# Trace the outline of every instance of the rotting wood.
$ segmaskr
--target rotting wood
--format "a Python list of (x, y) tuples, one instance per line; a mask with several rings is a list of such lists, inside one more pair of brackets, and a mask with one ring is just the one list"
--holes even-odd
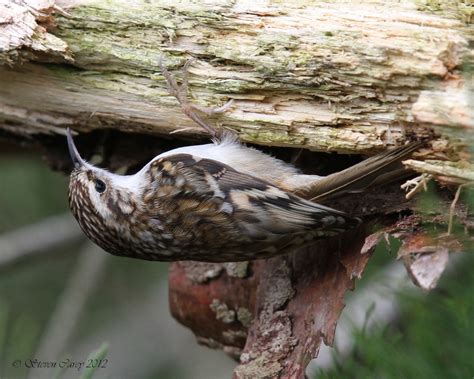
[[(301, 147), (315, 150), (345, 153), (368, 153), (404, 139), (406, 133), (424, 134), (424, 128), (435, 125), (472, 127), (466, 100), (469, 81), (464, 79), (461, 65), (473, 58), (467, 46), (471, 36), (465, 22), (467, 11), (457, 7), (454, 12), (426, 13), (417, 2), (360, 2), (349, 7), (344, 3), (265, 4), (240, 1), (217, 1), (204, 4), (184, 1), (176, 5), (172, 2), (75, 1), (65, 0), (56, 2), (71, 15), (55, 14), (54, 20), (48, 15), (54, 11), (54, 1), (30, 0), (33, 7), (41, 8), (35, 13), (27, 5), (10, 6), (3, 0), (0, 4), (1, 25), (0, 62), (8, 65), (0, 69), (0, 128), (19, 134), (60, 133), (65, 126), (87, 131), (99, 128), (112, 128), (127, 132), (166, 134), (177, 129), (190, 128), (186, 134), (201, 134), (201, 130), (185, 117), (167, 92), (157, 61), (162, 54), (168, 67), (178, 72), (189, 56), (197, 58), (190, 69), (190, 92), (199, 105), (212, 106), (222, 104), (229, 99), (235, 99), (234, 107), (219, 118), (219, 124), (238, 131), (242, 140), (267, 145)], [(25, 37), (15, 41), (8, 37), (19, 29)], [(434, 101), (445, 98), (458, 99), (454, 108), (449, 101)], [(430, 116), (449, 114), (444, 118)]]
[(404, 162), (406, 166), (418, 172), (433, 175), (440, 181), (449, 184), (462, 184), (472, 182), (474, 182), (474, 164), (467, 162), (454, 162), (433, 160), (421, 161), (411, 159)]

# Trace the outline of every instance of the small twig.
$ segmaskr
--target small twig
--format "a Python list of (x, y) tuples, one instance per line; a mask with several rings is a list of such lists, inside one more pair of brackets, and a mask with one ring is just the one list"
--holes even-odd
[(300, 158), (304, 150), (304, 149), (300, 148), (302, 149), (299, 149), (296, 153), (292, 155), (291, 159), (291, 163), (294, 164), (296, 164)]
[(474, 186), (474, 183), (466, 183), (458, 186), (458, 187), (453, 200), (450, 206), (449, 220), (448, 225), (448, 230), (447, 234), (450, 235), (452, 231), (453, 223), (455, 208), (459, 199), (461, 192), (464, 187)]
[(409, 200), (417, 193), (419, 192), (422, 187), (424, 191), (427, 191), (427, 183), (432, 179), (432, 175), (423, 173), (425, 174), (423, 174), (415, 178), (408, 180), (403, 184), (402, 183), (401, 188), (407, 190), (405, 191), (409, 191), (406, 195), (406, 199)]

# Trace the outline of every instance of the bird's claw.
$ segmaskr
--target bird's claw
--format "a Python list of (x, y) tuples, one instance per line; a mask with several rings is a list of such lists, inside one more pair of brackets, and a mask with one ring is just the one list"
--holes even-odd
[(194, 62), (194, 58), (188, 59), (183, 67), (183, 81), (179, 86), (173, 74), (170, 73), (166, 68), (161, 57), (160, 56), (158, 63), (166, 82), (169, 93), (177, 99), (182, 109), (183, 113), (205, 130), (214, 139), (218, 138), (218, 134), (217, 130), (208, 125), (196, 112), (196, 111), (204, 114), (208, 116), (225, 112), (233, 105), (233, 99), (230, 100), (222, 106), (213, 108), (200, 106), (189, 102), (188, 97), (188, 87), (189, 67)]

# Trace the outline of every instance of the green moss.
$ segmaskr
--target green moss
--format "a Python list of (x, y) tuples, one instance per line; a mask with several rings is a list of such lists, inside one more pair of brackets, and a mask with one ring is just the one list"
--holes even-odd
[[(161, 55), (167, 67), (180, 77), (182, 65), (191, 54), (208, 62), (219, 72), (226, 72), (226, 76), (203, 73), (190, 76), (190, 88), (200, 105), (212, 106), (223, 101), (223, 93), (242, 98), (258, 94), (268, 98), (278, 94), (284, 96), (308, 96), (317, 101), (326, 100), (332, 102), (331, 111), (340, 115), (321, 122), (316, 115), (303, 126), (332, 126), (347, 125), (352, 119), (355, 130), (362, 130), (365, 125), (381, 125), (380, 120), (370, 115), (396, 113), (395, 107), (404, 111), (397, 118), (406, 118), (411, 101), (417, 96), (420, 88), (432, 87), (432, 83), (420, 84), (431, 71), (431, 66), (420, 62), (415, 53), (405, 57), (403, 40), (384, 48), (377, 45), (364, 47), (351, 45), (365, 38), (360, 31), (318, 31), (312, 35), (283, 32), (275, 28), (257, 28), (250, 22), (227, 10), (233, 4), (230, 0), (210, 7), (191, 0), (180, 2), (176, 7), (168, 3), (139, 0), (125, 8), (120, 0), (99, 0), (70, 9), (71, 18), (58, 17), (57, 35), (67, 42), (74, 54), (75, 64), (80, 70), (55, 72), (67, 86), (69, 91), (80, 91), (87, 87), (94, 95), (110, 91), (110, 95), (122, 99), (121, 92), (134, 95), (160, 105), (176, 105), (176, 101), (167, 92), (157, 61)], [(304, 145), (308, 142), (301, 134), (295, 137), (288, 132), (284, 120), (270, 121), (267, 115), (258, 115), (258, 109), (253, 119), (238, 119), (230, 113), (221, 118), (231, 126), (245, 130), (244, 138), (248, 141), (267, 144)], [(312, 145), (319, 149), (331, 143), (323, 140), (329, 136), (317, 130), (318, 139), (309, 136)], [(360, 148), (344, 144), (344, 152)], [(341, 131), (332, 131), (332, 138), (341, 138)], [(266, 131), (252, 132), (255, 127), (264, 127)], [(420, 35), (420, 40), (426, 39), (426, 34)], [(195, 68), (203, 69), (202, 65), (196, 64)], [(420, 53), (421, 58), (430, 55)]]
[[(57, 213), (67, 209), (67, 178), (56, 173), (52, 173), (43, 165), (38, 162), (22, 157), (11, 158), (5, 157), (0, 162), (0, 170), (3, 178), (0, 183), (0, 232), (10, 230), (15, 228), (22, 224), (32, 223), (40, 219)], [(48, 186), (43, 185), (48, 182)]]
[(293, 52), (290, 58), (291, 63), (292, 63), (297, 67), (299, 67), (306, 66), (309, 61), (314, 60), (314, 56), (307, 51), (303, 50), (299, 50)]
[(463, 22), (467, 24), (472, 24), (474, 21), (474, 3), (472, 3), (472, 0), (415, 0), (418, 9), (426, 12), (439, 13), (447, 16), (456, 18)]
[(247, 130), (243, 130), (240, 136), (244, 141), (252, 143), (257, 143), (270, 145), (287, 146), (296, 145), (300, 146), (305, 144), (305, 138), (301, 136), (293, 136), (286, 133), (280, 132), (281, 133), (273, 132), (268, 129), (264, 129), (259, 131), (251, 132)]
[[(161, 6), (147, 3), (139, 4), (134, 8), (119, 6), (111, 2), (96, 2), (90, 5), (77, 7), (71, 10), (72, 18), (58, 17), (58, 27), (56, 35), (67, 42), (74, 54), (76, 65), (83, 67), (98, 67), (110, 70), (123, 70), (138, 75), (149, 74), (150, 68), (157, 68), (157, 59), (163, 53), (159, 50), (166, 45), (176, 36), (177, 30), (191, 30), (195, 27), (196, 21), (190, 18), (182, 17)], [(167, 63), (175, 61), (170, 54), (166, 59)]]

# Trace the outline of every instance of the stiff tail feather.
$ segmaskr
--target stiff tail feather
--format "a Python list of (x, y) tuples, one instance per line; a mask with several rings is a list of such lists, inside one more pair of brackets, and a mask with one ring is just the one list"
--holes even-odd
[(322, 202), (342, 196), (362, 192), (372, 186), (386, 184), (403, 178), (411, 174), (411, 171), (403, 168), (401, 162), (424, 144), (424, 142), (413, 142), (387, 151), (374, 156), (344, 170), (327, 176), (316, 181), (305, 189), (305, 193), (299, 195), (316, 202)]

